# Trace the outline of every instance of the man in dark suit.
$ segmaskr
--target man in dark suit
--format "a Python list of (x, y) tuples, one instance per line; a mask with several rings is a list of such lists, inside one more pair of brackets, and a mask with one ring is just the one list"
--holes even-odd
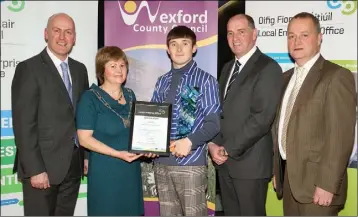
[(291, 56), (295, 61), (295, 67), (284, 73), (284, 85), (285, 91), (273, 126), (274, 142), (274, 174), (273, 183), (279, 199), (283, 197), (283, 203), (284, 215), (311, 215), (328, 216), (337, 215), (344, 206), (347, 195), (347, 166), (352, 150), (354, 141), (356, 106), (356, 96), (354, 76), (350, 71), (344, 68), (324, 59), (320, 54), (322, 35), (319, 20), (312, 14), (304, 12), (296, 15), (290, 20), (288, 27), (288, 49)]
[(82, 92), (88, 89), (88, 77), (86, 67), (81, 63), (67, 56), (75, 43), (76, 35), (74, 21), (68, 15), (61, 13), (50, 17), (44, 33), (47, 47), (39, 54), (18, 64), (16, 68), (12, 84), (12, 100), (13, 128), (17, 150), (14, 165), (14, 172), (17, 172), (23, 186), (24, 210), (24, 215), (73, 215), (78, 195), (81, 179), (84, 169), (84, 150), (78, 146), (75, 123), (75, 110), (77, 102)]
[(272, 175), (272, 158), (273, 152), (272, 139), (270, 130), (275, 116), (281, 93), (283, 81), (281, 67), (272, 59), (263, 53), (255, 46), (257, 33), (253, 19), (249, 15), (240, 14), (232, 17), (227, 23), (227, 41), (236, 58), (225, 64), (222, 70), (220, 81), (220, 95), (222, 104), (221, 127), (220, 132), (209, 145), (209, 151), (214, 161), (217, 165), (224, 213), (229, 216), (246, 215), (266, 215), (265, 207), (268, 185)]

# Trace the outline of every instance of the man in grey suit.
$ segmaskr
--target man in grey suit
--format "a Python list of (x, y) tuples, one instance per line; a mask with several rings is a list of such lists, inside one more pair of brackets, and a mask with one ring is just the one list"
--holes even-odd
[(77, 102), (82, 92), (88, 89), (88, 78), (86, 66), (68, 56), (76, 40), (75, 24), (72, 18), (65, 14), (61, 13), (50, 17), (44, 33), (47, 46), (41, 53), (22, 62), (17, 65), (12, 84), (12, 102), (13, 126), (17, 150), (14, 165), (14, 172), (17, 172), (23, 187), (24, 215), (58, 215), (62, 216), (73, 215), (78, 195), (81, 179), (84, 169), (84, 150), (78, 145), (77, 140), (74, 114)]
[(257, 31), (252, 17), (244, 14), (232, 16), (227, 25), (227, 37), (228, 43), (236, 58), (223, 66), (220, 81), (220, 94), (222, 106), (221, 125), (220, 132), (209, 145), (209, 151), (213, 160), (217, 165), (224, 214), (229, 216), (248, 215), (266, 215), (265, 207), (268, 185), (272, 175), (272, 166), (273, 144), (270, 130), (273, 122), (281, 94), (283, 82), (282, 69), (275, 61), (260, 51), (255, 45), (257, 37)]

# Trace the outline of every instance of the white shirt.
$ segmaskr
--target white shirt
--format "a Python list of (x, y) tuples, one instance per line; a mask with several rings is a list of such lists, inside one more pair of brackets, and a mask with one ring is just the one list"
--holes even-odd
[[(281, 107), (280, 119), (279, 120), (278, 139), (279, 149), (282, 159), (286, 160), (286, 153), (284, 153), (281, 142), (282, 142), (282, 133), (284, 120), (288, 101), (294, 86), (296, 74), (296, 67), (298, 67), (297, 63), (295, 63), (295, 71), (290, 80), (285, 92)], [(304, 70), (302, 72), (302, 77), (303, 81), (304, 81), (310, 70), (320, 56), (320, 53), (317, 53), (314, 57), (303, 65)], [(299, 88), (299, 90), (302, 86), (302, 84)], [(287, 148), (287, 143), (286, 146)]]
[(256, 52), (257, 48), (255, 45), (251, 50), (239, 59), (236, 58), (238, 57), (235, 57), (235, 61), (232, 67), (229, 78), (225, 87), (224, 97), (226, 94), (227, 90), (230, 79), (234, 71), (235, 66), (235, 62), (238, 60), (240, 63), (241, 65), (239, 69), (239, 74), (243, 68), (252, 55)]
[(64, 61), (61, 60), (54, 55), (48, 47), (46, 49), (47, 52), (54, 64), (62, 79), (63, 81), (63, 74), (61, 66), (60, 66), (62, 62), (63, 62), (67, 63), (68, 69), (69, 79), (71, 84), (72, 84), (72, 80), (70, 71), (68, 63), (68, 55)]

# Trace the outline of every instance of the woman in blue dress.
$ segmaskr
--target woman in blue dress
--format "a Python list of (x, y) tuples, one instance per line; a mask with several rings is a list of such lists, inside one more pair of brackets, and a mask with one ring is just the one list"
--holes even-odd
[[(144, 214), (144, 207), (142, 187), (140, 161), (138, 159), (143, 154), (134, 154), (128, 152), (130, 125), (130, 112), (132, 104), (136, 99), (135, 95), (131, 89), (122, 86), (126, 79), (128, 68), (128, 61), (123, 51), (117, 47), (104, 47), (99, 50), (96, 56), (96, 73), (100, 86), (93, 84), (90, 89), (83, 94), (77, 108), (76, 117), (79, 141), (81, 145), (90, 150), (88, 162), (88, 187), (87, 200), (88, 216), (94, 216), (98, 215), (107, 216), (128, 216), (132, 215), (137, 216)], [(152, 157), (150, 154), (145, 156)]]

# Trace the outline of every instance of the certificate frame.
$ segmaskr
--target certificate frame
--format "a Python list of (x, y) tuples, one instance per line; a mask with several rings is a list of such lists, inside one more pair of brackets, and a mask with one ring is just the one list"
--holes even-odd
[[(172, 104), (164, 103), (160, 103), (141, 101), (137, 101), (132, 103), (131, 114), (130, 136), (129, 141), (129, 152), (134, 153), (151, 153), (156, 154), (160, 156), (169, 156), (170, 152), (169, 146), (170, 144), (170, 136), (172, 108)], [(146, 141), (148, 141), (147, 145), (151, 143), (152, 148), (145, 148)]]

